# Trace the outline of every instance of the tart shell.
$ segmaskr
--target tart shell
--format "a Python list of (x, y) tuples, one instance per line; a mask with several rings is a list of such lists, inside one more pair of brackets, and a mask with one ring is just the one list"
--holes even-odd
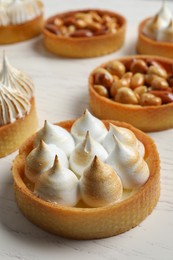
[[(21, 24), (4, 26), (0, 26), (0, 44), (7, 44), (19, 42), (27, 40), (32, 38), (40, 34), (41, 33), (43, 28), (44, 22), (43, 14), (31, 20)], [(39, 1), (40, 7), (41, 8), (43, 8), (43, 4), (40, 2)]]
[(22, 118), (18, 119), (13, 123), (8, 124), (3, 126), (0, 126), (0, 158), (5, 156), (17, 150), (28, 137), (35, 132), (38, 126), (38, 122), (36, 113), (35, 102), (34, 98), (32, 98), (30, 102), (31, 102), (31, 109), (29, 113)]
[[(122, 233), (136, 226), (148, 216), (156, 205), (160, 194), (160, 165), (159, 156), (155, 145), (151, 138), (139, 130), (125, 123), (112, 121), (103, 121), (107, 127), (109, 122), (116, 125), (128, 128), (134, 132), (137, 137), (145, 146), (146, 151), (145, 158), (150, 170), (150, 176), (147, 182), (135, 193), (126, 199), (120, 202), (103, 207), (97, 208), (81, 208), (64, 206), (47, 202), (35, 196), (31, 190), (27, 186), (24, 175), (24, 165), (27, 154), (33, 149), (33, 144), (34, 136), (30, 137), (19, 150), (19, 154), (14, 161), (12, 171), (13, 171), (14, 185), (16, 200), (19, 207), (23, 214), (32, 222), (43, 229), (52, 233), (62, 236), (75, 239), (89, 239), (109, 237)], [(74, 121), (66, 121), (57, 124), (69, 130), (74, 122)]]
[[(86, 37), (79, 37), (75, 38), (71, 37), (58, 36), (50, 32), (46, 28), (45, 27), (43, 31), (44, 35), (44, 44), (48, 50), (60, 56), (68, 57), (73, 58), (86, 58), (99, 56), (107, 54), (115, 51), (119, 49), (123, 45), (125, 36), (126, 24), (126, 19), (122, 16), (120, 14), (108, 11), (102, 10), (95, 10), (80, 10), (80, 12), (96, 11), (117, 17), (120, 23), (120, 27), (116, 33), (112, 33), (98, 36)], [(46, 23), (53, 20), (56, 17), (62, 18), (67, 15), (72, 15), (78, 11), (73, 11), (71, 12), (63, 13), (52, 17), (48, 19)]]
[[(138, 105), (128, 105), (116, 102), (108, 98), (103, 97), (96, 92), (93, 87), (93, 78), (92, 73), (89, 77), (89, 92), (90, 106), (92, 113), (101, 119), (110, 119), (114, 120), (123, 121), (129, 123), (143, 131), (148, 132), (165, 130), (173, 127), (173, 102), (164, 105), (156, 106), (147, 106), (143, 107)], [(138, 55), (134, 56), (129, 56), (117, 59), (128, 65), (131, 61), (133, 59), (153, 60), (158, 62), (170, 73), (172, 73), (173, 60), (165, 58), (156, 56), (144, 55)], [(99, 66), (103, 68), (106, 63)]]
[(156, 55), (163, 56), (169, 58), (173, 58), (173, 43), (166, 42), (162, 42), (156, 41), (148, 37), (144, 34), (143, 33), (143, 29), (146, 23), (150, 18), (148, 18), (144, 20), (139, 24), (138, 33), (138, 38), (137, 45), (136, 50), (137, 48), (137, 53), (142, 54)]

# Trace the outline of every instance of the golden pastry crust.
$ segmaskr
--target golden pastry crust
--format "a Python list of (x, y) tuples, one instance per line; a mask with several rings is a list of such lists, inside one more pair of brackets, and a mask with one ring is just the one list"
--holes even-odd
[[(115, 51), (119, 49), (123, 45), (125, 36), (126, 24), (126, 19), (122, 16), (120, 14), (104, 10), (95, 10), (80, 10), (80, 12), (96, 11), (110, 15), (115, 16), (118, 20), (120, 24), (120, 28), (114, 33), (111, 33), (98, 36), (86, 37), (77, 37), (77, 38), (58, 36), (52, 33), (45, 28), (43, 32), (44, 34), (44, 43), (47, 49), (52, 52), (60, 56), (75, 58), (86, 58), (99, 56), (107, 54)], [(79, 11), (72, 11), (74, 12), (69, 12), (61, 14), (57, 16), (52, 17), (47, 20), (46, 25), (50, 21), (54, 19), (54, 17), (62, 17), (68, 14), (70, 15), (75, 13)]]
[[(101, 119), (109, 119), (123, 121), (129, 123), (143, 131), (148, 132), (165, 130), (173, 127), (173, 103), (165, 104), (157, 106), (145, 106), (145, 107), (137, 105), (129, 105), (116, 102), (104, 97), (100, 95), (94, 90), (93, 85), (93, 78), (92, 73), (89, 77), (89, 90), (90, 106), (92, 113)], [(130, 56), (124, 57), (118, 60), (123, 62), (124, 64), (128, 64), (132, 59), (136, 59), (151, 60), (159, 62), (167, 71), (167, 72), (172, 73), (173, 60), (165, 58), (156, 56), (145, 55), (141, 56), (135, 55), (137, 56)], [(105, 67), (103, 66), (107, 63), (101, 65), (101, 67)]]
[[(43, 14), (42, 14), (30, 21), (24, 22), (26, 23), (16, 25), (0, 26), (0, 44), (8, 44), (23, 41), (30, 39), (40, 34), (41, 33), (43, 28), (44, 22)], [(40, 2), (39, 1), (40, 7), (41, 8), (43, 8), (43, 4)]]
[[(18, 206), (26, 217), (32, 222), (42, 228), (52, 233), (62, 236), (77, 239), (89, 239), (109, 237), (122, 233), (136, 226), (148, 216), (156, 205), (160, 194), (160, 165), (159, 156), (155, 145), (151, 138), (139, 130), (125, 123), (112, 121), (103, 121), (107, 127), (109, 122), (116, 125), (128, 128), (133, 131), (139, 140), (144, 144), (146, 152), (145, 158), (150, 170), (150, 176), (147, 182), (135, 193), (123, 201), (114, 204), (99, 208), (69, 207), (50, 203), (40, 199), (33, 194), (32, 191), (27, 188), (27, 183), (24, 174), (24, 165), (27, 154), (32, 150), (33, 144), (34, 136), (30, 137), (23, 145), (20, 150), (18, 155), (14, 161), (12, 169), (13, 173), (15, 194)], [(68, 130), (70, 130), (74, 120), (57, 123)]]
[(22, 118), (18, 119), (13, 123), (8, 124), (3, 126), (0, 126), (0, 158), (5, 156), (17, 150), (28, 137), (35, 132), (38, 126), (38, 122), (36, 113), (35, 102), (34, 98), (32, 98), (31, 103), (31, 109), (28, 115), (26, 115)]
[(152, 39), (151, 39), (144, 34), (143, 33), (143, 29), (146, 23), (150, 18), (148, 18), (144, 20), (139, 24), (138, 33), (138, 38), (137, 45), (136, 50), (137, 48), (137, 53), (141, 54), (156, 55), (157, 55), (169, 58), (173, 58), (173, 43), (163, 42), (156, 41)]

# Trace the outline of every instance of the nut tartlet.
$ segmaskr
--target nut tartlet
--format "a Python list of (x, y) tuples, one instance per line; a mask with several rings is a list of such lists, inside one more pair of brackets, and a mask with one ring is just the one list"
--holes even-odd
[(173, 127), (173, 88), (172, 90), (173, 61), (170, 59), (154, 56), (144, 55), (139, 56), (129, 56), (108, 62), (95, 69), (89, 76), (89, 91), (91, 112), (101, 119), (109, 119), (127, 122), (140, 129), (147, 132), (165, 130)]
[(122, 16), (120, 14), (109, 11), (103, 10), (91, 9), (93, 10), (85, 10), (73, 11), (60, 14), (54, 16), (48, 19), (45, 25), (44, 30), (44, 43), (47, 49), (56, 54), (62, 56), (74, 58), (83, 58), (99, 56), (107, 54), (117, 50), (123, 45), (124, 40), (125, 36), (126, 24), (126, 19)]
[(44, 23), (43, 14), (43, 5), (41, 1), (39, 0), (34, 0), (14, 1), (10, 1), (8, 2), (3, 0), (0, 4), (0, 44), (7, 44), (14, 43), (27, 40), (36, 36), (40, 34), (42, 31)]
[(36, 112), (34, 93), (34, 87), (33, 83), (29, 77), (24, 73), (16, 69), (10, 65), (7, 59), (4, 54), (4, 58), (0, 74), (0, 157), (3, 157), (13, 152), (18, 149), (25, 140), (32, 134), (36, 131), (38, 124)]
[[(100, 197), (98, 189), (105, 182), (105, 178), (101, 179), (101, 183), (93, 186), (96, 188), (91, 189), (93, 182), (97, 181), (99, 175), (96, 174), (96, 168), (104, 174), (104, 169), (109, 172), (108, 176), (108, 188), (111, 184), (110, 180), (117, 182), (118, 192), (107, 190), (106, 194), (120, 198), (122, 191), (122, 187), (120, 184), (120, 179), (113, 174), (110, 166), (106, 167), (104, 163), (100, 164), (97, 158), (94, 159), (90, 167), (86, 168), (80, 181), (80, 189), (83, 189), (82, 196), (87, 203), (92, 203), (91, 207), (83, 202), (79, 202), (76, 206), (61, 205), (61, 203), (50, 202), (49, 198), (46, 200), (42, 199), (42, 193), (46, 194), (45, 190), (55, 178), (61, 177), (60, 173), (61, 169), (57, 164), (57, 156), (52, 168), (46, 172), (41, 174), (36, 183), (37, 192), (40, 196), (35, 194), (32, 182), (26, 177), (25, 172), (27, 163), (33, 164), (33, 153), (38, 154), (39, 150), (43, 143), (40, 143), (39, 148), (33, 149), (35, 145), (35, 139), (37, 134), (29, 138), (22, 146), (19, 151), (19, 154), (14, 161), (12, 170), (13, 172), (14, 186), (17, 203), (23, 214), (32, 222), (38, 226), (52, 233), (62, 236), (77, 239), (90, 239), (108, 237), (122, 233), (136, 226), (148, 216), (156, 205), (160, 194), (160, 175), (159, 156), (155, 145), (151, 138), (139, 130), (125, 123), (112, 121), (102, 121), (107, 128), (110, 122), (114, 126), (131, 130), (137, 138), (145, 148), (145, 154), (144, 159), (150, 173), (147, 181), (133, 192), (128, 194), (125, 198), (114, 203), (104, 205), (104, 192), (99, 201), (93, 200), (93, 196)], [(76, 120), (59, 122), (57, 125), (64, 128), (70, 132)], [(49, 197), (54, 195), (55, 189), (59, 189), (56, 184), (50, 191)], [(60, 199), (56, 193), (54, 199)], [(97, 203), (96, 207), (93, 205), (93, 203)], [(44, 182), (45, 177), (47, 181)]]
[(160, 11), (153, 17), (152, 17), (145, 19), (139, 24), (138, 33), (137, 49), (137, 53), (142, 54), (157, 55), (166, 57), (171, 58), (173, 58), (173, 20), (172, 16), (171, 11), (168, 10), (164, 4), (163, 5)]

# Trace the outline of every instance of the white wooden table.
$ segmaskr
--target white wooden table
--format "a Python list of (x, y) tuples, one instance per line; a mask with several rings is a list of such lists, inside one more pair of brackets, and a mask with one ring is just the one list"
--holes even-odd
[[(12, 176), (10, 171), (13, 158), (15, 157), (15, 153), (0, 160), (0, 259), (44, 260), (49, 259), (67, 259), (98, 260), (107, 259), (111, 260), (115, 259), (163, 260), (169, 260), (173, 259), (173, 150), (173, 130), (166, 131), (150, 134), (157, 144), (161, 159), (161, 197), (156, 207), (150, 216), (137, 227), (123, 234), (110, 238), (98, 240), (82, 241), (69, 240), (52, 235), (43, 231), (28, 221), (21, 213), (17, 207), (14, 197)], [(90, 1), (72, 0), (44, 0), (46, 18), (54, 13), (72, 9), (94, 7), (104, 8), (117, 11), (127, 17), (128, 23), (126, 42), (122, 49), (116, 53), (98, 58), (88, 59), (65, 59), (56, 57), (43, 48), (41, 37), (22, 43), (5, 46), (0, 46), (0, 56), (4, 48), (12, 64), (26, 72), (33, 78), (36, 88), (37, 109), (39, 118), (40, 125), (41, 127), (45, 118), (51, 122), (55, 122), (80, 116), (85, 108), (88, 107), (88, 101), (87, 78), (91, 70), (98, 65), (110, 59), (124, 55), (130, 55), (135, 53), (135, 46), (137, 34), (137, 26), (140, 20), (155, 13), (160, 7), (162, 1), (136, 0), (94, 0)], [(169, 0), (168, 5), (173, 10), (173, 2)]]

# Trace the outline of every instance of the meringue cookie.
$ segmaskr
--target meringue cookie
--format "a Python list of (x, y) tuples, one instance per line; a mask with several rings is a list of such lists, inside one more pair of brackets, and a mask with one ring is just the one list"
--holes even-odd
[(90, 134), (94, 139), (95, 140), (99, 142), (102, 142), (104, 138), (107, 133), (107, 130), (105, 126), (102, 122), (102, 121), (93, 116), (90, 112), (86, 109), (84, 113), (73, 125), (71, 129), (71, 133), (73, 136), (76, 142), (77, 143), (81, 142), (84, 138), (86, 134), (86, 133), (89, 129)]
[(124, 144), (131, 146), (139, 151), (141, 156), (144, 157), (145, 151), (144, 145), (138, 140), (132, 131), (126, 128), (116, 126), (110, 123), (109, 126), (109, 130), (105, 138), (102, 143), (103, 147), (110, 153), (113, 149), (116, 144), (114, 140), (114, 135)]
[(22, 95), (18, 91), (14, 90), (9, 90), (7, 87), (0, 83), (0, 126), (5, 125), (9, 123), (12, 123), (18, 119), (29, 113), (31, 106), (30, 102)]
[(51, 124), (45, 120), (45, 122), (44, 127), (37, 132), (36, 135), (35, 141), (34, 142), (36, 147), (41, 139), (42, 140), (48, 144), (53, 144), (55, 145), (64, 151), (68, 157), (71, 154), (75, 147), (75, 144), (73, 139), (69, 132), (63, 128), (59, 126)]
[(54, 145), (48, 145), (41, 140), (38, 146), (30, 152), (26, 159), (25, 170), (25, 174), (28, 179), (32, 182), (36, 182), (37, 179), (40, 174), (49, 169), (52, 167), (55, 156), (57, 154), (61, 163), (63, 166), (68, 168), (68, 160), (65, 153), (60, 149)]
[(84, 140), (76, 146), (74, 150), (70, 156), (69, 163), (70, 163), (70, 167), (76, 174), (80, 176), (82, 175), (85, 168), (90, 164), (96, 154), (100, 160), (105, 161), (108, 156), (108, 154), (101, 144), (95, 141), (90, 135), (89, 131), (88, 130)]
[(66, 168), (64, 168), (60, 165), (57, 155), (55, 158), (53, 167), (48, 170), (40, 175), (35, 185), (35, 189), (34, 193), (41, 198), (47, 201), (64, 205), (69, 206), (75, 206), (79, 200), (79, 188), (78, 184), (79, 182), (75, 174), (70, 170)]
[(4, 52), (2, 67), (0, 71), (0, 82), (4, 85), (10, 89), (15, 90), (16, 90), (22, 94), (22, 95), (28, 99), (32, 99), (30, 98), (33, 96), (34, 90), (34, 85), (32, 81), (27, 75), (11, 66)]
[(83, 176), (81, 178), (79, 183), (80, 187), (81, 197), (86, 204), (91, 207), (102, 207), (107, 205), (111, 203), (114, 203), (121, 199), (123, 190), (121, 181), (120, 179), (114, 170), (110, 166), (106, 164), (101, 161), (95, 156), (91, 164), (88, 168), (84, 170)]
[(113, 150), (108, 157), (106, 161), (106, 163), (107, 163), (113, 167), (119, 176), (122, 182), (124, 190), (125, 189), (135, 189), (141, 186), (148, 180), (149, 176), (149, 169), (147, 164), (141, 156), (137, 150), (127, 145), (125, 145), (121, 142), (114, 135), (114, 139), (116, 144)]
[(173, 20), (172, 18), (168, 26), (162, 30), (158, 32), (156, 40), (162, 42), (169, 42), (173, 43)]

